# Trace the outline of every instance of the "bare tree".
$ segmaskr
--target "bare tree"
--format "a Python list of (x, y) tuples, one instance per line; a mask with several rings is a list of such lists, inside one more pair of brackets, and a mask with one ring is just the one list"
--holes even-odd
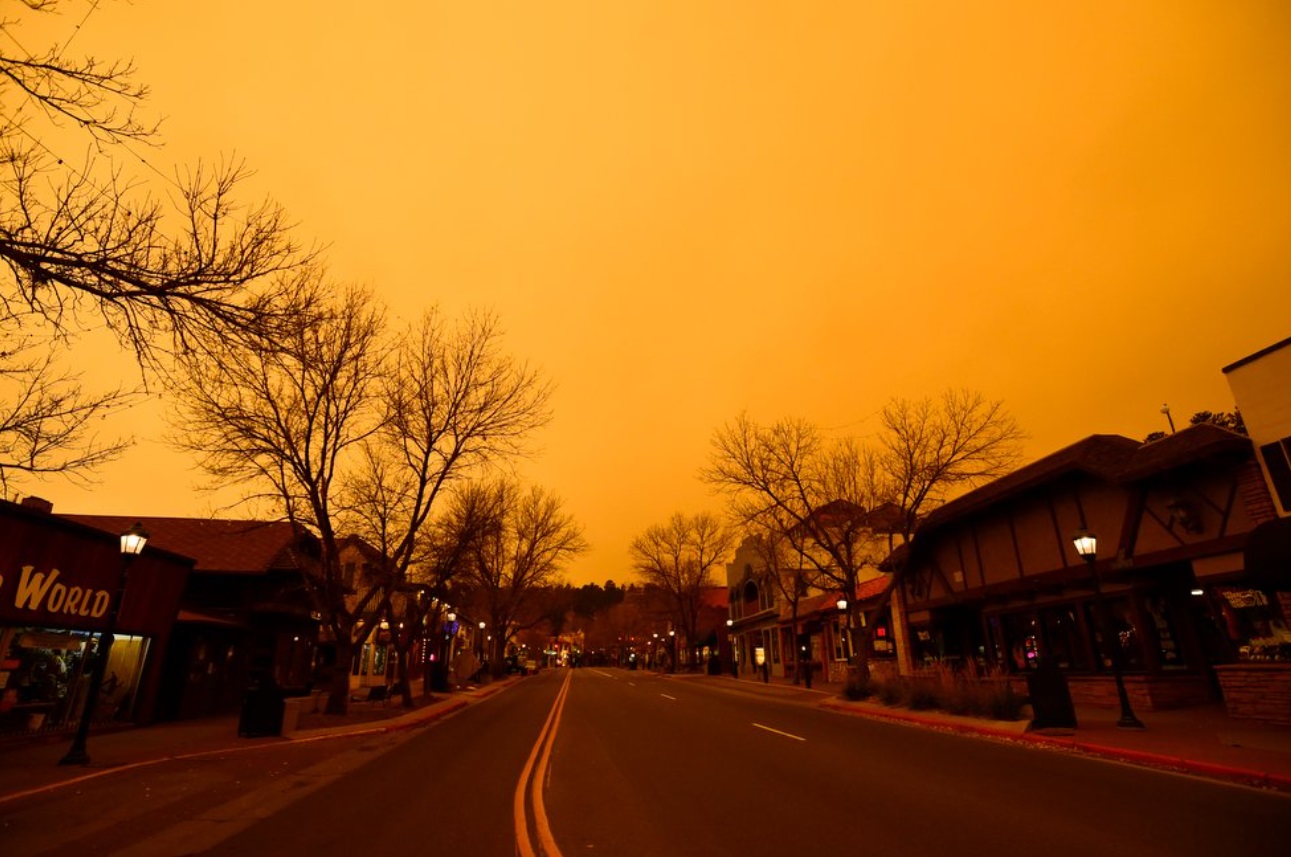
[(498, 320), (490, 314), (469, 315), (455, 325), (448, 325), (436, 312), (429, 312), (396, 343), (387, 371), (380, 379), (381, 418), (378, 428), (365, 443), (361, 470), (346, 484), (346, 503), (358, 534), (376, 547), (382, 559), (383, 603), (391, 613), (390, 627), (406, 706), (412, 704), (407, 673), (407, 657), (420, 629), (438, 616), (445, 591), (462, 562), (467, 536), (460, 532), (428, 533), (427, 522), (436, 501), (449, 486), (488, 465), (525, 452), (527, 437), (549, 420), (550, 384), (530, 369), (502, 351)]
[(502, 478), (466, 484), (454, 493), (449, 513), (450, 526), (474, 533), (465, 578), (475, 592), (479, 610), (485, 615), (491, 642), (488, 654), (494, 671), (500, 671), (507, 641), (529, 614), (526, 607), (536, 589), (553, 584), (566, 563), (587, 549), (578, 524), (564, 510), (560, 500), (537, 486), (525, 489), (512, 479)]
[[(810, 568), (812, 581), (822, 586), (832, 585), (848, 596), (850, 615), (859, 609), (854, 597), (862, 573), (877, 574), (878, 551), (869, 510), (880, 506), (883, 487), (873, 453), (849, 439), (828, 441), (815, 426), (801, 420), (784, 420), (764, 428), (744, 415), (715, 434), (710, 464), (700, 477), (726, 495), (732, 517), (749, 531), (772, 532), (796, 554), (795, 564)], [(864, 647), (853, 647), (858, 668), (866, 669)]]
[[(755, 523), (746, 522), (746, 526), (756, 526), (757, 530), (752, 534), (754, 551), (761, 562), (766, 577), (790, 611), (790, 625), (796, 642), (799, 635), (800, 603), (819, 583), (819, 573), (805, 561), (805, 552), (800, 539), (796, 545), (791, 536), (800, 532), (776, 516), (770, 515)], [(798, 683), (801, 677), (798, 667), (798, 648), (796, 644), (790, 647), (795, 668), (794, 683)]]
[[(164, 199), (149, 192), (143, 182), (126, 178), (123, 164), (139, 161), (132, 147), (158, 144), (158, 127), (139, 116), (148, 94), (128, 62), (71, 57), (61, 45), (33, 52), (19, 39), (21, 19), (11, 16), (0, 22), (8, 38), (0, 42), (0, 98), (5, 105), (5, 120), (0, 128), (0, 259), (8, 275), (0, 286), (0, 307), (5, 314), (33, 313), (63, 332), (98, 321), (113, 331), (143, 359), (152, 359), (160, 348), (185, 345), (193, 334), (259, 325), (276, 317), (272, 291), (291, 280), (275, 280), (273, 275), (293, 270), (308, 260), (293, 240), (282, 209), (269, 201), (245, 206), (236, 194), (249, 173), (241, 164), (193, 168), (167, 181)], [(79, 165), (54, 150), (77, 143), (77, 134), (90, 148)], [(30, 16), (56, 11), (56, 0), (25, 0), (23, 12)]]
[(1025, 434), (1000, 401), (986, 400), (980, 393), (963, 390), (948, 390), (938, 399), (892, 399), (881, 412), (880, 457), (878, 465), (888, 482), (891, 499), (903, 513), (900, 535), (908, 542), (920, 518), (956, 494), (1004, 475), (1017, 467)]
[(78, 374), (58, 366), (56, 353), (39, 347), (31, 338), (8, 331), (6, 321), (0, 317), (0, 493), (8, 494), (14, 476), (60, 474), (74, 480), (86, 480), (96, 467), (117, 457), (128, 445), (128, 439), (100, 440), (95, 429), (104, 416), (132, 403), (137, 397), (132, 393), (118, 389), (96, 393), (86, 392)]
[(712, 584), (711, 570), (730, 553), (733, 546), (733, 536), (714, 515), (707, 513), (691, 515), (676, 512), (666, 524), (652, 526), (632, 541), (629, 549), (635, 568), (647, 584), (653, 584), (667, 595), (676, 629), (683, 633), (687, 642), (687, 666), (694, 667), (690, 654), (698, 637), (698, 622), (704, 588)]
[(823, 580), (834, 584), (849, 598), (847, 625), (853, 640), (853, 664), (862, 675), (868, 674), (868, 656), (879, 614), (887, 609), (893, 586), (869, 608), (862, 635), (855, 635), (856, 590), (862, 575), (875, 576), (898, 536), (908, 542), (920, 517), (957, 491), (1002, 475), (1019, 459), (1022, 434), (1000, 402), (988, 402), (976, 393), (949, 391), (938, 400), (892, 400), (882, 411), (883, 430), (873, 448), (850, 439), (828, 440), (813, 424), (800, 420), (784, 420), (764, 428), (744, 415), (715, 434), (709, 464), (700, 477), (727, 496), (733, 518), (746, 525), (780, 530)]
[[(140, 178), (127, 176), (126, 165), (144, 163), (137, 148), (159, 145), (158, 125), (141, 117), (148, 93), (129, 62), (72, 56), (66, 43), (46, 48), (23, 37), (23, 21), (59, 10), (57, 0), (27, 0), (6, 6), (0, 25), (0, 284), (0, 327), (23, 331), (0, 354), (5, 422), (0, 428), (1, 481), (16, 473), (58, 473), (79, 480), (126, 448), (128, 440), (100, 440), (90, 426), (136, 400), (131, 392), (86, 390), (77, 375), (59, 370), (58, 356), (73, 351), (78, 333), (105, 328), (134, 353), (142, 372), (159, 367), (167, 352), (184, 349), (195, 336), (275, 324), (279, 315), (278, 296), (295, 281), (281, 276), (307, 263), (313, 255), (298, 248), (282, 210), (270, 201), (247, 205), (237, 198), (248, 172), (240, 163), (193, 167), (163, 180), (161, 194)], [(48, 350), (49, 357), (31, 358), (32, 349)]]
[(383, 316), (367, 292), (356, 288), (342, 289), (337, 296), (318, 271), (301, 271), (295, 292), (298, 299), (273, 332), (249, 330), (238, 336), (213, 337), (183, 356), (171, 380), (179, 403), (174, 443), (194, 454), (206, 473), (219, 483), (245, 485), (247, 501), (267, 501), (288, 520), (303, 525), (318, 536), (321, 552), (318, 574), (306, 578), (315, 605), (334, 641), (336, 662), (327, 711), (341, 714), (348, 704), (348, 669), (354, 648), (375, 626), (383, 589), (377, 584), (349, 599), (339, 559), (338, 530), (343, 510), (336, 505), (345, 466), (382, 425), (375, 397), (383, 368), (382, 340)]

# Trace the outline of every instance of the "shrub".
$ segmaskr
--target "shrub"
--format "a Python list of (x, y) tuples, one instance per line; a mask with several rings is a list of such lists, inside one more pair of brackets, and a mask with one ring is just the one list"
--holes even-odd
[(906, 694), (908, 708), (915, 710), (928, 710), (942, 707), (942, 687), (933, 680), (915, 678), (908, 682)]
[(988, 709), (989, 716), (993, 719), (1013, 721), (1021, 718), (1025, 702), (1023, 696), (1017, 693), (1008, 681), (995, 682), (989, 698)]
[(894, 677), (879, 681), (874, 693), (884, 705), (894, 706), (903, 704), (906, 698), (906, 691), (902, 677)]
[(872, 678), (861, 676), (857, 670), (850, 670), (844, 687), (844, 696), (850, 700), (857, 701), (869, 699), (875, 692), (874, 682)]

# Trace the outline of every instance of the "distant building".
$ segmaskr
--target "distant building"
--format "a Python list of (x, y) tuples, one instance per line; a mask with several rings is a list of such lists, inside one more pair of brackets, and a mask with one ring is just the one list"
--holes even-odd
[[(814, 675), (824, 680), (842, 681), (854, 646), (860, 644), (861, 628), (854, 630), (850, 639), (838, 603), (844, 596), (866, 614), (880, 601), (891, 584), (891, 577), (874, 568), (863, 573), (853, 594), (804, 583), (794, 599), (786, 594), (794, 591), (793, 581), (777, 581), (775, 572), (767, 568), (756, 536), (749, 536), (740, 544), (726, 570), (730, 609), (732, 653), (738, 674), (757, 678), (764, 665), (768, 676), (791, 677), (809, 660)], [(883, 674), (897, 672), (897, 636), (890, 610), (882, 610), (873, 632), (870, 668)]]

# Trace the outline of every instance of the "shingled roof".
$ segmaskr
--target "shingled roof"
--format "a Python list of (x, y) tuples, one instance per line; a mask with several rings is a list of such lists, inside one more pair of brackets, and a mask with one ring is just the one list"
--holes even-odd
[(195, 572), (252, 575), (279, 570), (297, 570), (303, 562), (299, 554), (300, 531), (289, 522), (195, 518), (100, 515), (60, 514), (61, 518), (115, 534), (123, 532), (138, 521), (149, 534), (149, 545), (195, 559)]
[(1119, 435), (1092, 435), (947, 503), (927, 515), (919, 529), (925, 532), (984, 509), (996, 503), (1073, 473), (1083, 473), (1108, 483), (1120, 485), (1132, 483), (1194, 462), (1228, 454), (1251, 452), (1251, 442), (1247, 437), (1213, 424), (1203, 423), (1188, 427), (1157, 441), (1144, 443)]

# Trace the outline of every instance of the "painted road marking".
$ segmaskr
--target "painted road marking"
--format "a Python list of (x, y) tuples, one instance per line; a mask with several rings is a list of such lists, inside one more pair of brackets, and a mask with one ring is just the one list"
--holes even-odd
[[(562, 857), (552, 835), (546, 814), (543, 798), (543, 784), (547, 776), (550, 753), (563, 711), (573, 673), (571, 669), (567, 674), (542, 730), (525, 765), (515, 791), (513, 801), (513, 817), (515, 828), (517, 854), (521, 857)], [(539, 849), (535, 850), (529, 835), (526, 798), (533, 811)]]
[(805, 737), (799, 736), (757, 723), (753, 723), (752, 725), (760, 729), (798, 741), (807, 741)]

